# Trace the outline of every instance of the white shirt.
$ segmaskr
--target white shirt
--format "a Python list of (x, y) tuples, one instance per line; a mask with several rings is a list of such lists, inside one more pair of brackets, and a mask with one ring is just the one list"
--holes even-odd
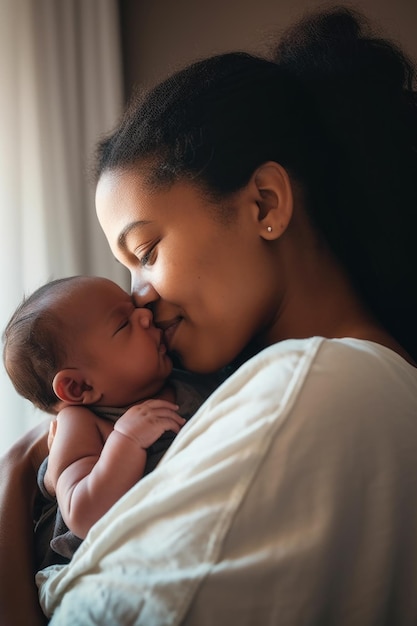
[(206, 402), (183, 429), (155, 471), (137, 484), (95, 525), (69, 565), (52, 567), (38, 575), (41, 602), (53, 626), (128, 625), (247, 626), (409, 626), (417, 624), (417, 370), (395, 353), (375, 343), (351, 339), (331, 340), (316, 337), (304, 340), (290, 340), (271, 346), (243, 365)]

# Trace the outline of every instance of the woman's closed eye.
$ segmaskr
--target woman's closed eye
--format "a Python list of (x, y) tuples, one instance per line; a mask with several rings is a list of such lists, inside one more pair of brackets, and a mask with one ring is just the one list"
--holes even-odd
[(142, 253), (140, 247), (134, 252), (137, 257), (141, 266), (143, 267), (151, 264), (155, 262), (156, 258), (156, 248), (159, 241), (156, 241), (146, 252)]

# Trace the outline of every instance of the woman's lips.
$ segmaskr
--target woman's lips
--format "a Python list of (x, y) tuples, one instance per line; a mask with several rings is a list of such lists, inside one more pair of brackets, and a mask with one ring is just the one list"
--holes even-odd
[(179, 325), (183, 318), (176, 317), (176, 318), (169, 320), (165, 320), (155, 323), (163, 332), (163, 338), (164, 342), (169, 350), (173, 349), (172, 348), (172, 344), (173, 338)]

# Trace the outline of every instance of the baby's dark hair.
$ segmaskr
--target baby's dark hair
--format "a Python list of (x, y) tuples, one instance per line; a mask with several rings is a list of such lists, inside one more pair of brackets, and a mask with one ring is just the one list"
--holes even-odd
[(55, 375), (61, 368), (66, 356), (65, 346), (62, 340), (62, 321), (55, 312), (53, 305), (56, 301), (56, 297), (66, 293), (71, 284), (78, 281), (79, 277), (70, 277), (52, 281), (42, 286), (22, 301), (13, 314), (6, 327), (3, 334), (3, 357), (5, 368), (17, 392), (22, 396), (29, 400), (38, 408), (49, 413), (57, 414), (56, 406), (58, 399), (53, 390), (52, 383)]
[(96, 164), (97, 178), (106, 170), (142, 167), (150, 185), (169, 185), (180, 179), (191, 180), (217, 198), (232, 193), (246, 184), (257, 167), (269, 160), (279, 162), (302, 187), (311, 219), (349, 275), (357, 291), (372, 312), (410, 353), (417, 359), (417, 293), (414, 276), (417, 222), (417, 109), (413, 67), (396, 45), (373, 34), (364, 18), (350, 9), (338, 7), (310, 15), (283, 34), (270, 59), (239, 53), (228, 53), (197, 62), (170, 77), (131, 105), (118, 128), (98, 145)]

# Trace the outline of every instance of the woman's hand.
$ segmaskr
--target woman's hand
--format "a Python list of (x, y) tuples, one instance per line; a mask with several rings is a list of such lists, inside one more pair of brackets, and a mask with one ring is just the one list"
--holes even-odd
[(17, 442), (10, 449), (0, 460), (0, 607), (1, 623), (10, 626), (40, 626), (47, 623), (41, 611), (38, 601), (37, 589), (34, 582), (34, 554), (33, 509), (37, 486), (36, 478), (39, 465), (48, 453), (47, 440), (49, 421), (42, 423), (27, 433)]

